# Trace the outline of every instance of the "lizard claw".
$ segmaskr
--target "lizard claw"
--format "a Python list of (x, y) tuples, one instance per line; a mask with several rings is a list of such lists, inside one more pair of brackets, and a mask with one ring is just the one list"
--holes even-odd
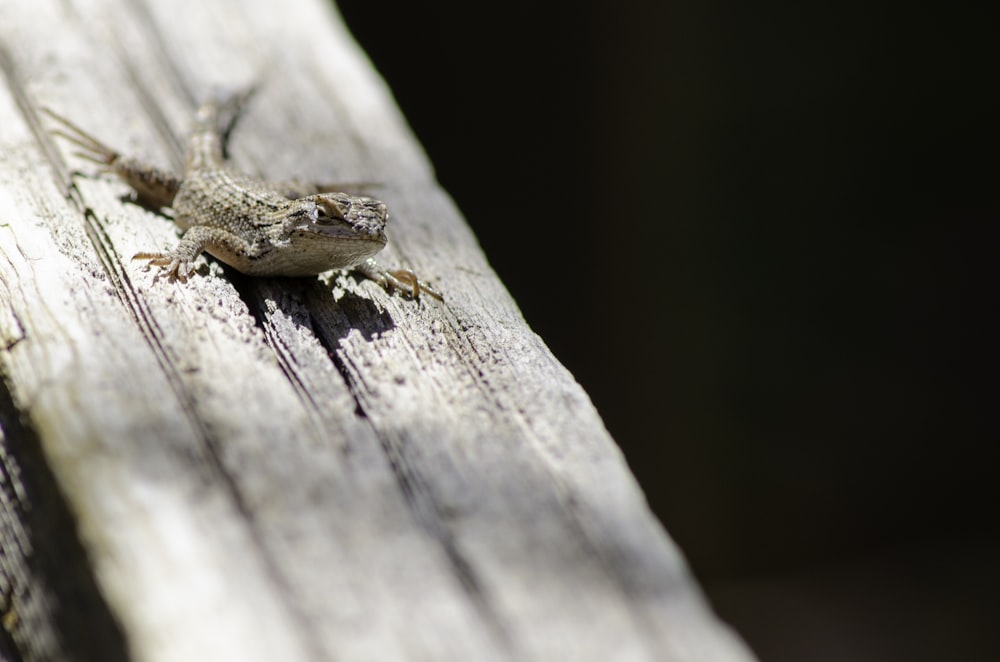
[(131, 260), (148, 260), (147, 266), (155, 266), (163, 268), (162, 274), (164, 272), (171, 281), (177, 280), (184, 283), (194, 270), (193, 263), (170, 254), (140, 252), (132, 256)]
[(373, 258), (368, 259), (354, 269), (380, 285), (387, 290), (397, 290), (404, 293), (411, 298), (419, 298), (422, 293), (443, 302), (443, 296), (430, 284), (418, 278), (412, 270), (406, 269), (387, 270), (379, 267)]
[(60, 124), (60, 128), (53, 130), (52, 134), (63, 138), (75, 145), (83, 151), (74, 152), (75, 156), (100, 164), (111, 172), (115, 163), (120, 158), (120, 154), (97, 139), (64, 117), (47, 108), (42, 108), (43, 112)]
[(393, 288), (404, 292), (413, 298), (418, 298), (423, 293), (443, 302), (443, 296), (438, 292), (428, 283), (419, 279), (413, 271), (408, 269), (397, 269), (383, 272), (383, 277), (388, 284)]

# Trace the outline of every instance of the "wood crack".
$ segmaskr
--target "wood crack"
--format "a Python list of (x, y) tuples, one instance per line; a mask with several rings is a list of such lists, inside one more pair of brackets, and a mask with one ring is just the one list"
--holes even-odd
[[(33, 517), (30, 539), (0, 523), (2, 545), (18, 554), (32, 599), (75, 598), (62, 583), (55, 593), (43, 581), (54, 555), (89, 572), (130, 655), (146, 660), (476, 660), (608, 659), (740, 662), (751, 659), (705, 607), (679, 555), (659, 529), (587, 396), (525, 324), (454, 205), (448, 201), (385, 86), (322, 0), (285, 0), (278, 12), (264, 0), (179, 0), (169, 6), (147, 0), (37, 0), (3, 4), (0, 32), (1, 210), (0, 300), (0, 325), (14, 351), (0, 351), (8, 413), (0, 422), (5, 436), (38, 435), (12, 457), (41, 486), (14, 497), (0, 469), (0, 498), (30, 503), (32, 511), (9, 510), (21, 521)], [(346, 276), (309, 280), (197, 277), (177, 287), (139, 277), (129, 252), (148, 218), (114, 201), (115, 188), (77, 176), (68, 148), (48, 134), (41, 102), (73, 106), (73, 120), (110, 138), (125, 132), (167, 164), (181, 159), (180, 124), (196, 100), (221, 82), (239, 89), (258, 64), (271, 66), (251, 132), (238, 136), (237, 166), (258, 162), (268, 174), (346, 172), (385, 182), (386, 204), (403, 222), (392, 226), (389, 255), (448, 276), (445, 308), (385, 296), (376, 285)], [(0, 588), (0, 626), (20, 622), (35, 639), (53, 627), (69, 648), (79, 626), (98, 632), (101, 613), (76, 609), (37, 627), (23, 593)], [(0, 658), (14, 645), (25, 662), (85, 659), (86, 648), (46, 657), (0, 634)], [(47, 517), (49, 499), (61, 497), (64, 516)], [(50, 556), (23, 554), (24, 540)], [(68, 532), (86, 549), (60, 545)]]
[(77, 531), (76, 522), (44, 455), (33, 425), (20, 411), (7, 384), (9, 376), (0, 369), (0, 496), (4, 512), (0, 514), (0, 529), (19, 528), (19, 536), (4, 534), (2, 540), (21, 539), (21, 546), (4, 545), (0, 558), (0, 581), (8, 583), (0, 632), (0, 656), (8, 660), (5, 646), (15, 650), (10, 660), (46, 660), (127, 662), (128, 656), (122, 632), (101, 593)]
[[(270, 580), (284, 599), (284, 608), (291, 613), (290, 621), (299, 628), (299, 639), (316, 660), (326, 656), (320, 641), (306, 616), (291, 598), (292, 593), (280, 570), (280, 565), (269, 551), (263, 536), (255, 522), (253, 509), (248, 506), (235, 479), (229, 472), (221, 456), (219, 444), (198, 413), (196, 404), (163, 340), (163, 335), (153, 313), (133, 285), (103, 222), (86, 202), (49, 134), (42, 125), (36, 108), (27, 95), (8, 53), (0, 46), (0, 66), (19, 108), (29, 125), (44, 155), (62, 186), (64, 193), (82, 216), (85, 233), (116, 295), (148, 344), (193, 429), (197, 430), (201, 448), (205, 451), (203, 458), (226, 490), (235, 508), (243, 519)], [(104, 659), (117, 659), (111, 656)]]
[(43, 126), (36, 106), (31, 101), (18, 71), (15, 63), (3, 43), (0, 43), (0, 69), (4, 74), (7, 86), (17, 106), (40, 147), (44, 158), (53, 170), (57, 181), (61, 184), (60, 188), (68, 198), (72, 187), (69, 170), (54, 142)]
[(361, 416), (368, 420), (374, 435), (379, 442), (389, 467), (416, 523), (440, 548), (464, 593), (502, 652), (510, 659), (523, 659), (514, 640), (499, 612), (495, 609), (489, 596), (472, 563), (462, 552), (454, 534), (448, 526), (434, 497), (428, 481), (406, 460), (404, 447), (407, 441), (379, 428), (364, 412), (364, 406), (353, 375), (358, 367), (349, 365), (350, 359), (331, 349), (330, 354), (334, 364), (341, 373), (349, 387)]

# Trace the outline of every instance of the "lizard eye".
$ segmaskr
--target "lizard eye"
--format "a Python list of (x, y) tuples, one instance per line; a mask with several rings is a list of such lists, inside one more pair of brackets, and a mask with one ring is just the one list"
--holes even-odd
[(321, 199), (316, 201), (316, 219), (317, 223), (327, 225), (339, 221), (346, 220), (346, 212), (341, 206), (329, 199)]

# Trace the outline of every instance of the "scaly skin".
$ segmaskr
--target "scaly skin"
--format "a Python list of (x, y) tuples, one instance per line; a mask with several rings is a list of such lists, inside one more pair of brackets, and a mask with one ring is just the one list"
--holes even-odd
[(55, 133), (85, 150), (78, 155), (100, 164), (126, 182), (145, 203), (155, 208), (172, 207), (175, 221), (184, 232), (178, 245), (169, 252), (139, 252), (132, 258), (148, 260), (150, 265), (163, 268), (169, 278), (183, 281), (192, 273), (194, 260), (204, 251), (243, 273), (255, 276), (310, 276), (334, 269), (353, 269), (389, 289), (397, 289), (415, 298), (424, 293), (441, 300), (441, 294), (408, 270), (385, 270), (372, 257), (386, 246), (386, 205), (372, 198), (330, 191), (292, 198), (281, 193), (288, 186), (273, 185), (233, 171), (225, 165), (222, 146), (224, 133), (248, 95), (242, 94), (220, 101), (209, 101), (199, 109), (189, 142), (185, 171), (181, 177), (120, 154), (50, 109), (45, 111), (62, 126)]

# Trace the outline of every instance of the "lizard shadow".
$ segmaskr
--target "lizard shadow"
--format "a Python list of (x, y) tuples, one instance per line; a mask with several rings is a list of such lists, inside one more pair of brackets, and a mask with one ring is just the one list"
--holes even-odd
[(351, 274), (338, 275), (328, 283), (316, 277), (308, 278), (275, 277), (259, 278), (246, 276), (227, 266), (223, 266), (226, 275), (249, 309), (257, 324), (269, 341), (290, 324), (301, 334), (314, 337), (333, 356), (342, 340), (352, 332), (360, 333), (366, 341), (370, 341), (395, 328), (396, 324), (389, 312), (371, 299), (355, 292), (349, 285), (362, 281), (362, 277)]
[[(353, 291), (359, 283), (370, 282), (363, 276), (350, 271), (339, 276), (329, 284), (319, 279), (306, 280), (307, 286), (307, 301), (310, 309), (314, 331), (321, 342), (338, 341), (344, 338), (353, 331), (358, 332), (367, 341), (371, 341), (396, 328), (396, 323), (387, 309), (377, 303), (371, 298)], [(342, 287), (349, 282), (355, 287)]]
[(133, 205), (171, 222), (175, 222), (172, 211), (169, 207), (162, 207), (157, 205), (156, 202), (149, 199), (134, 192), (130, 192), (118, 196), (118, 201), (125, 205)]

